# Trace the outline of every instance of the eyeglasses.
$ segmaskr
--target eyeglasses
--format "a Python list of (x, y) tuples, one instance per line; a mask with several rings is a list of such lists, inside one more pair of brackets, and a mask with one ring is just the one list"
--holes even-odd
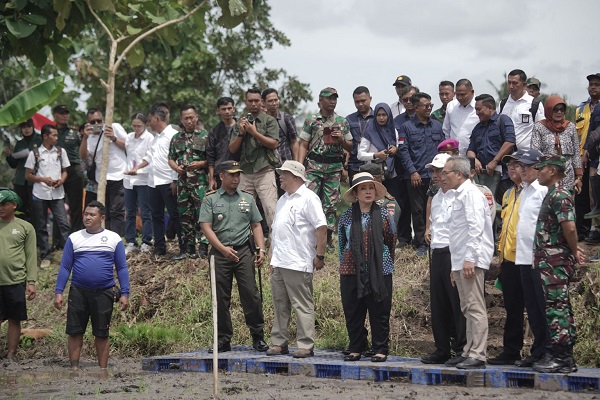
[(416, 106), (422, 106), (426, 108), (427, 109), (433, 109), (434, 106), (433, 103), (429, 103), (427, 104), (419, 104)]
[(93, 125), (98, 124), (102, 124), (103, 120), (102, 122), (102, 119), (97, 119), (95, 120), (90, 120), (89, 123)]
[(450, 171), (442, 170), (441, 173), (441, 175), (446, 176), (451, 173), (456, 172), (454, 171)]
[(405, 97), (401, 98), (402, 103), (403, 102), (410, 103), (412, 102), (410, 101), (411, 97)]
[(515, 162), (512, 162), (508, 164), (508, 168), (511, 169), (523, 168), (523, 164)]

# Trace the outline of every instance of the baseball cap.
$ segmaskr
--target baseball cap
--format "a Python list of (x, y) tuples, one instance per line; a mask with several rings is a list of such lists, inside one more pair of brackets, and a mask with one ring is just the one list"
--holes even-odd
[(305, 176), (305, 167), (299, 162), (291, 160), (286, 160), (281, 167), (275, 169), (279, 174), (283, 171), (287, 171), (291, 173), (295, 176), (301, 178), (304, 182), (308, 182)]
[(337, 90), (331, 87), (327, 87), (323, 89), (322, 89), (319, 94), (319, 97), (329, 97), (334, 95), (339, 97)]
[(587, 76), (587, 80), (590, 81), (593, 79), (600, 79), (600, 73), (594, 73), (596, 74), (591, 74)]
[(536, 164), (541, 161), (540, 160), (540, 159), (543, 155), (542, 153), (537, 150), (533, 149), (532, 149), (525, 151), (517, 161), (518, 161), (524, 164), (531, 165)]
[(242, 172), (242, 170), (238, 161), (229, 160), (221, 162), (221, 163), (217, 165), (218, 173), (231, 173)]
[(359, 168), (359, 172), (365, 172), (370, 174), (373, 176), (378, 176), (382, 175), (382, 165), (379, 163), (370, 162), (368, 163), (360, 166)]
[(13, 202), (17, 203), (17, 206), (20, 207), (22, 206), (22, 201), (21, 199), (14, 191), (6, 189), (7, 190), (0, 190), (0, 203), (9, 202)]
[(395, 80), (393, 84), (393, 86), (397, 86), (400, 85), (404, 86), (408, 86), (412, 85), (412, 81), (411, 80), (408, 76), (404, 75), (399, 75)]
[(63, 104), (59, 105), (58, 105), (53, 108), (52, 111), (53, 114), (70, 113), (70, 112), (67, 106)]
[(448, 159), (452, 157), (451, 155), (444, 153), (440, 153), (442, 154), (438, 154), (433, 158), (432, 162), (425, 165), (426, 168), (433, 168), (431, 167), (439, 168), (443, 168), (448, 160)]
[(512, 160), (518, 161), (521, 157), (525, 151), (523, 150), (518, 150), (510, 154), (506, 155), (502, 157), (502, 163), (503, 161), (506, 165), (507, 164)]
[(443, 151), (450, 151), (455, 150), (459, 148), (459, 141), (455, 139), (447, 139), (443, 141), (438, 145), (437, 150), (438, 152)]
[(528, 78), (526, 82), (527, 86), (534, 85), (535, 85), (539, 88), (541, 88), (541, 84), (540, 80), (539, 80), (535, 78)]
[(540, 161), (534, 168), (539, 170), (540, 169), (547, 165), (553, 165), (559, 167), (564, 170), (566, 166), (566, 160), (563, 156), (555, 155), (551, 155), (547, 156), (541, 156)]

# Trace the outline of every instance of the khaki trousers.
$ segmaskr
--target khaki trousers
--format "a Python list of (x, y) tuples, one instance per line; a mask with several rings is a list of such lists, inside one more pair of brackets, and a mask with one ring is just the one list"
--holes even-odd
[(274, 311), (273, 328), (272, 326), (271, 339), (272, 345), (279, 346), (284, 346), (288, 345), (290, 338), (288, 328), (290, 320), (291, 308), (295, 311), (297, 322), (297, 331), (296, 335), (297, 341), (297, 347), (303, 349), (313, 350), (314, 346), (315, 321), (314, 314), (313, 286), (312, 284), (313, 274), (311, 273), (281, 268), (274, 268), (271, 277), (271, 287)]
[(270, 231), (274, 218), (277, 200), (278, 199), (275, 173), (274, 169), (270, 167), (267, 167), (255, 173), (249, 174), (242, 173), (240, 179), (239, 189), (250, 193), (254, 196), (258, 195), (261, 201), (268, 227)]
[(488, 320), (485, 300), (484, 295), (484, 275), (485, 271), (481, 268), (475, 267), (475, 277), (468, 279), (464, 278), (462, 271), (452, 271), (453, 275), (459, 294), (460, 302), (460, 306), (466, 320), (466, 337), (467, 341), (463, 351), (463, 356), (486, 362), (486, 355), (488, 331)]

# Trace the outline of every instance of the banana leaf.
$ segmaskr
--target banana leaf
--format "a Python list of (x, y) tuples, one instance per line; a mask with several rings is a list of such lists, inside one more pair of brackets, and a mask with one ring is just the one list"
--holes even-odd
[(0, 110), (0, 127), (5, 126), (11, 126), (16, 125), (28, 119), (40, 109), (46, 105), (51, 103), (63, 92), (64, 86), (64, 76), (59, 76), (34, 86), (24, 91), (13, 98), (4, 105)]

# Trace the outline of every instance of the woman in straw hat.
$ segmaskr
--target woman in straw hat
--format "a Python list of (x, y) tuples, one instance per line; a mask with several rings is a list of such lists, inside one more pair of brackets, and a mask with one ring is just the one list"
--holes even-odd
[(378, 206), (375, 202), (385, 196), (386, 190), (382, 184), (375, 181), (370, 173), (359, 173), (354, 176), (350, 189), (344, 194), (344, 198), (354, 204), (341, 215), (338, 228), (340, 269), (340, 290), (349, 339), (349, 354), (344, 357), (344, 361), (359, 361), (362, 353), (365, 349), (366, 338), (363, 333), (366, 314), (368, 310), (371, 327), (373, 356), (370, 361), (377, 362), (386, 361), (389, 347), (389, 318), (391, 310), (392, 286), (392, 276), (394, 265), (396, 231), (393, 220), (386, 209)]

